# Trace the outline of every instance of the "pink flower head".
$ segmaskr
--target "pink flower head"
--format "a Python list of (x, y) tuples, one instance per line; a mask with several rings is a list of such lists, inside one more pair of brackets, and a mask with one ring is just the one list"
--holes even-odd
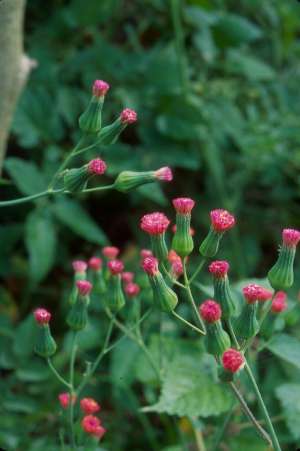
[(226, 231), (233, 227), (235, 224), (235, 220), (234, 216), (230, 214), (227, 210), (219, 209), (217, 209), (210, 212), (211, 222), (213, 229), (217, 232), (221, 232), (221, 233)]
[(283, 243), (287, 246), (290, 247), (296, 247), (298, 243), (300, 240), (300, 231), (293, 229), (283, 229), (282, 234)]
[(242, 291), (246, 300), (249, 304), (253, 303), (257, 301), (265, 301), (271, 299), (272, 295), (272, 291), (269, 290), (257, 284), (250, 284), (246, 286), (245, 286)]
[(158, 261), (155, 257), (151, 256), (152, 257), (147, 257), (143, 260), (142, 265), (142, 267), (146, 273), (150, 276), (154, 276), (159, 272), (158, 267)]
[(287, 296), (285, 292), (283, 291), (278, 291), (275, 296), (272, 302), (271, 309), (272, 312), (275, 313), (280, 313), (285, 310), (287, 309)]
[(112, 246), (107, 246), (102, 249), (102, 251), (103, 255), (108, 259), (115, 259), (118, 255), (120, 252), (119, 248)]
[(123, 110), (120, 115), (120, 119), (122, 124), (131, 124), (137, 121), (137, 114), (134, 110), (127, 108)]
[(88, 296), (90, 293), (92, 289), (92, 285), (89, 281), (85, 280), (79, 280), (75, 282), (79, 293), (82, 296)]
[(144, 259), (144, 258), (153, 256), (153, 254), (151, 250), (147, 249), (142, 249), (140, 252), (141, 258)]
[(99, 158), (98, 158), (91, 160), (88, 164), (88, 172), (92, 175), (100, 175), (104, 174), (107, 168), (107, 166), (105, 162), (101, 159)]
[[(193, 236), (195, 235), (195, 229), (191, 227), (190, 228), (190, 235)], [(176, 233), (177, 227), (175, 223), (172, 227), (172, 229), (171, 229), (173, 233)]]
[(98, 257), (95, 256), (90, 258), (88, 264), (90, 269), (97, 271), (101, 269), (102, 267), (102, 259)]
[(48, 324), (51, 318), (51, 313), (46, 310), (47, 309), (41, 308), (39, 308), (34, 311), (34, 316), (37, 323), (41, 325)]
[(168, 254), (168, 260), (171, 264), (172, 263), (176, 261), (181, 261), (181, 259), (179, 255), (173, 250), (170, 250)]
[(141, 219), (141, 221), (140, 226), (142, 230), (150, 234), (151, 235), (156, 235), (163, 234), (167, 229), (170, 223), (169, 219), (162, 213), (158, 212), (154, 212), (154, 213), (144, 215)]
[(65, 392), (66, 393), (60, 393), (58, 396), (59, 401), (62, 408), (65, 409), (69, 406), (70, 400), (71, 397), (72, 399), (72, 404), (74, 404), (76, 400), (76, 395), (72, 395), (72, 398), (69, 393)]
[(122, 261), (118, 260), (110, 260), (107, 265), (110, 272), (113, 275), (121, 274), (124, 268), (124, 265)]
[(93, 84), (93, 90), (92, 88), (93, 94), (94, 96), (98, 97), (105, 96), (107, 92), (110, 88), (110, 85), (106, 82), (102, 80), (95, 80)]
[(129, 283), (133, 281), (134, 277), (134, 273), (132, 272), (125, 271), (127, 272), (123, 272), (121, 275), (122, 280), (126, 283)]
[(217, 321), (221, 318), (222, 312), (220, 305), (216, 302), (214, 300), (208, 299), (201, 304), (200, 309), (200, 313), (203, 320), (209, 323), (213, 323)]
[(87, 263), (84, 261), (80, 260), (76, 260), (72, 262), (73, 269), (75, 272), (76, 273), (84, 273), (86, 271), (87, 267)]
[(93, 415), (86, 415), (82, 420), (81, 425), (84, 431), (89, 434), (94, 436), (100, 439), (102, 438), (106, 431), (101, 425), (100, 419)]
[(179, 277), (183, 274), (183, 265), (181, 260), (180, 258), (172, 262), (171, 266), (171, 270), (172, 276), (176, 279)]
[(230, 348), (224, 352), (222, 357), (222, 361), (224, 369), (233, 373), (235, 373), (242, 369), (244, 367), (245, 363), (244, 357), (240, 352), (235, 349), (231, 348)]
[(226, 276), (228, 272), (230, 267), (228, 262), (226, 261), (221, 261), (215, 260), (217, 261), (213, 261), (209, 266), (209, 272), (214, 276), (218, 278), (222, 278)]
[(130, 297), (134, 297), (138, 295), (140, 291), (140, 286), (138, 284), (131, 282), (130, 282), (125, 285), (125, 289), (124, 290), (126, 294)]
[(186, 215), (190, 214), (195, 204), (195, 201), (189, 198), (177, 198), (172, 201), (172, 202), (175, 209), (177, 213), (184, 215)]
[(101, 407), (93, 398), (82, 398), (80, 402), (80, 407), (83, 412), (87, 415), (95, 413), (99, 411), (100, 411)]
[(168, 167), (163, 167), (155, 171), (155, 176), (158, 180), (165, 181), (169, 182), (173, 180), (173, 175), (172, 170)]

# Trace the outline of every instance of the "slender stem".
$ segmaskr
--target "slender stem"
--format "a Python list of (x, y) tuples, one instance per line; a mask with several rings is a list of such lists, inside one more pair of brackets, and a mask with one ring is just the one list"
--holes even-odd
[(228, 318), (227, 324), (230, 334), (231, 337), (234, 342), (234, 343), (238, 350), (239, 348), (240, 350), (240, 344), (239, 344), (235, 334), (234, 331), (231, 320), (229, 319)]
[(204, 257), (202, 257), (197, 268), (194, 273), (189, 280), (190, 285), (191, 284), (198, 274), (199, 274), (203, 267), (206, 261), (206, 258)]
[(206, 329), (203, 321), (201, 317), (197, 307), (194, 300), (190, 287), (189, 281), (187, 276), (186, 265), (186, 261), (187, 260), (183, 259), (183, 269), (185, 285), (188, 295), (189, 302), (190, 302), (192, 307), (199, 322), (203, 330), (204, 335), (206, 333)]
[(114, 184), (110, 184), (110, 185), (101, 186), (93, 188), (85, 189), (80, 192), (82, 193), (93, 192), (97, 191), (101, 191), (105, 190), (112, 189), (114, 188)]
[(269, 445), (272, 445), (272, 441), (269, 435), (262, 427), (256, 419), (251, 411), (248, 406), (246, 402), (236, 386), (233, 382), (232, 383), (231, 381), (230, 386), (232, 390), (239, 402), (241, 406), (241, 407), (245, 414), (249, 419), (259, 434)]
[(70, 428), (71, 436), (71, 441), (72, 449), (75, 450), (77, 449), (76, 444), (74, 430), (74, 409), (73, 396), (75, 395), (74, 386), (74, 367), (76, 355), (77, 347), (76, 343), (77, 337), (77, 332), (74, 332), (73, 335), (71, 352), (70, 365), (70, 401), (69, 406), (70, 404), (69, 413)]
[(219, 429), (218, 427), (217, 433), (216, 433), (214, 438), (212, 448), (211, 446), (211, 451), (216, 451), (220, 449), (219, 445), (224, 435), (228, 425), (234, 412), (235, 406), (236, 408), (235, 403), (233, 405), (226, 415), (224, 420)]
[(196, 449), (199, 451), (206, 451), (206, 448), (202, 432), (199, 428), (197, 424), (197, 418), (191, 418), (190, 420), (193, 431), (195, 436), (196, 444)]
[(204, 332), (182, 317), (173, 310), (172, 313), (175, 317), (181, 321), (189, 327), (196, 331), (197, 332), (203, 335), (205, 335), (205, 332)]
[(11, 200), (3, 201), (0, 202), (0, 207), (10, 206), (28, 202), (32, 201), (39, 198), (44, 197), (49, 195), (49, 191), (48, 190), (29, 196), (27, 196)]
[(53, 365), (50, 358), (47, 358), (47, 362), (49, 367), (55, 376), (61, 383), (69, 388), (71, 388), (71, 385), (61, 376), (60, 375)]
[(161, 266), (163, 270), (163, 271), (169, 279), (171, 282), (171, 283), (176, 285), (182, 288), (186, 289), (185, 285), (182, 284), (176, 280), (172, 278), (170, 274), (164, 264), (162, 262)]
[(182, 24), (181, 19), (181, 0), (171, 0), (171, 7), (172, 19), (175, 36), (175, 46), (178, 62), (180, 78), (181, 80), (182, 90), (185, 95), (188, 93), (188, 80), (186, 58), (184, 44), (184, 37)]

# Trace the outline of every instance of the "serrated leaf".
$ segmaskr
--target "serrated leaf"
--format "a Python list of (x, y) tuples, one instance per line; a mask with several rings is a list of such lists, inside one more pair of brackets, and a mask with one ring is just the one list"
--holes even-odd
[(49, 272), (54, 262), (56, 243), (57, 239), (55, 226), (49, 212), (38, 211), (34, 211), (26, 218), (25, 233), (25, 239), (27, 250), (29, 254), (29, 260), (30, 278), (35, 284), (40, 282)]
[(273, 337), (267, 344), (266, 346), (270, 351), (283, 360), (295, 366), (300, 369), (300, 341), (296, 338), (286, 334), (278, 334)]
[(299, 420), (300, 412), (300, 384), (287, 383), (280, 386), (276, 389), (276, 396), (280, 401), (284, 411), (285, 417), (286, 422), (289, 429), (295, 440), (298, 440), (300, 437)]
[(12, 157), (5, 160), (4, 166), (7, 171), (17, 187), (23, 194), (30, 195), (46, 190), (47, 183), (40, 169), (33, 163), (16, 157)]
[(53, 207), (53, 211), (59, 220), (61, 222), (72, 230), (76, 234), (82, 237), (87, 241), (99, 244), (105, 244), (107, 241), (105, 234), (99, 226), (81, 206), (79, 203), (73, 200), (65, 199), (60, 199), (55, 203)]

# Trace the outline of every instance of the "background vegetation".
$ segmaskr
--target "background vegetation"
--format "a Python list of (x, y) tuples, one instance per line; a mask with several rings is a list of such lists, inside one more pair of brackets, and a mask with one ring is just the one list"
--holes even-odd
[[(299, 88), (300, 78), (299, 3), (292, 0), (190, 1), (166, 0), (87, 0), (50, 0), (46, 2), (31, 0), (27, 5), (25, 35), (27, 53), (38, 61), (18, 105), (5, 164), (5, 178), (14, 181), (2, 187), (3, 199), (43, 190), (64, 153), (72, 147), (79, 135), (76, 123), (89, 98), (91, 82), (98, 77), (112, 84), (103, 113), (108, 123), (125, 105), (138, 111), (139, 122), (126, 130), (119, 142), (109, 149), (108, 180), (124, 169), (147, 170), (169, 165), (174, 169), (175, 181), (167, 186), (143, 187), (127, 196), (117, 193), (95, 194), (77, 199), (46, 199), (2, 210), (0, 272), (2, 279), (0, 328), (1, 406), (0, 445), (9, 449), (56, 450), (54, 443), (44, 437), (56, 429), (56, 398), (59, 388), (43, 365), (32, 353), (33, 335), (30, 311), (41, 303), (56, 312), (55, 332), (66, 350), (69, 336), (64, 336), (65, 301), (71, 282), (71, 259), (87, 257), (109, 242), (122, 248), (128, 265), (133, 267), (140, 247), (148, 245), (137, 226), (143, 213), (164, 208), (170, 214), (169, 200), (179, 195), (188, 195), (198, 202), (192, 219), (198, 245), (208, 227), (208, 210), (224, 206), (238, 216), (238, 230), (225, 240), (222, 253), (232, 264), (232, 276), (236, 281), (251, 277), (263, 277), (276, 257), (276, 249), (282, 226), (300, 227), (300, 176)], [(200, 352), (197, 344), (184, 340), (166, 319), (164, 323), (167, 365), (172, 362), (165, 384), (171, 392), (184, 377), (195, 380), (200, 408), (166, 408), (161, 398), (159, 413), (141, 414), (139, 407), (157, 402), (157, 388), (133, 344), (128, 342), (123, 345), (130, 350), (124, 359), (124, 347), (119, 347), (105, 362), (91, 391), (102, 402), (109, 433), (102, 449), (117, 451), (151, 449), (178, 451), (194, 445), (193, 429), (202, 430), (209, 441), (230, 406), (230, 398), (215, 392), (208, 401), (218, 400), (210, 412), (204, 404), (195, 363)], [(294, 336), (276, 335), (262, 355), (256, 368), (273, 416), (279, 416), (277, 427), (286, 449), (295, 449), (300, 433), (296, 418), (300, 410), (298, 310), (295, 291), (291, 292), (290, 309), (277, 329), (286, 327)], [(251, 451), (265, 450), (250, 428), (231, 429), (230, 442), (223, 449)], [(104, 321), (94, 321), (84, 340), (84, 353), (94, 353)], [(206, 355), (201, 351), (203, 374), (210, 374)], [(150, 324), (148, 340), (155, 349), (156, 338)], [(233, 421), (241, 424), (245, 418), (236, 410)], [(63, 355), (57, 364), (64, 366)]]

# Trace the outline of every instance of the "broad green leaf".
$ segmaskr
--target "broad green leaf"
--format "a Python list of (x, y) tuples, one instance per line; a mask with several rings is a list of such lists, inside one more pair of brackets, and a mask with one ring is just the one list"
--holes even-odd
[(224, 13), (219, 19), (214, 28), (219, 42), (221, 46), (228, 45), (238, 45), (256, 40), (262, 36), (262, 32), (260, 28), (255, 24), (246, 18), (236, 14), (228, 13)]
[(262, 81), (266, 81), (270, 80), (274, 78), (276, 74), (272, 67), (263, 61), (255, 57), (244, 54), (237, 50), (231, 50), (227, 53), (226, 66), (228, 70), (231, 73), (243, 75), (250, 80)]
[(40, 169), (33, 163), (16, 157), (12, 157), (5, 160), (4, 166), (7, 171), (19, 190), (24, 194), (29, 195), (35, 194), (42, 191), (46, 190), (47, 183)]
[(267, 343), (266, 347), (277, 356), (283, 360), (295, 366), (300, 370), (300, 341), (296, 338), (292, 336), (285, 334), (280, 334), (275, 336)]
[(28, 396), (22, 395), (19, 392), (18, 395), (11, 395), (6, 399), (3, 402), (3, 407), (9, 411), (20, 413), (24, 413), (29, 414), (35, 412), (38, 408), (38, 404), (32, 399), (33, 398)]
[(82, 237), (87, 241), (92, 242), (98, 244), (103, 244), (107, 242), (106, 236), (102, 230), (99, 226), (81, 206), (79, 203), (74, 200), (64, 199), (60, 199), (55, 203), (53, 207), (53, 211), (59, 220), (61, 222), (72, 230), (76, 234)]
[(14, 353), (20, 360), (24, 360), (34, 354), (34, 351), (33, 351), (37, 334), (37, 327), (32, 313), (30, 313), (18, 326), (15, 332), (13, 349)]
[(28, 362), (25, 367), (24, 365), (23, 367), (18, 369), (16, 373), (16, 377), (20, 380), (24, 382), (41, 382), (46, 380), (49, 379), (50, 375), (49, 369), (45, 364), (43, 361), (36, 359), (35, 360)]
[(280, 386), (276, 389), (276, 397), (280, 400), (284, 413), (286, 422), (289, 429), (295, 440), (299, 440), (300, 436), (299, 420), (300, 414), (300, 384), (287, 383)]
[(25, 239), (27, 250), (29, 254), (29, 264), (30, 278), (34, 283), (38, 283), (46, 276), (53, 266), (55, 254), (56, 243), (57, 239), (55, 226), (49, 212), (41, 211), (37, 210), (30, 213), (26, 220), (25, 231)]

